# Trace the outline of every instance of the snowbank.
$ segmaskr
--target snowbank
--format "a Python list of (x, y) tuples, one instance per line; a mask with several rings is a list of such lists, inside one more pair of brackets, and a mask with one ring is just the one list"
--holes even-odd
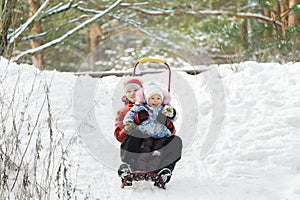
[[(13, 98), (15, 103), (13, 109), (17, 119), (21, 119), (21, 112), (25, 111), (24, 125), (20, 130), (20, 150), (24, 150), (29, 142), (31, 150), (26, 153), (23, 166), (33, 164), (32, 155), (38, 142), (29, 139), (28, 130), (40, 135), (41, 143), (43, 147), (40, 151), (41, 158), (37, 161), (40, 165), (37, 171), (42, 172), (47, 165), (43, 162), (49, 155), (49, 149), (54, 148), (49, 132), (49, 115), (47, 103), (43, 106), (46, 96), (45, 88), (49, 88), (49, 102), (51, 106), (51, 114), (56, 148), (53, 152), (53, 157), (51, 166), (53, 175), (58, 172), (60, 163), (64, 163), (68, 171), (66, 181), (68, 188), (62, 186), (61, 182), (51, 178), (51, 199), (57, 199), (59, 194), (68, 194), (74, 199), (142, 199), (205, 199), (209, 200), (226, 199), (296, 200), (300, 198), (300, 98), (300, 63), (285, 64), (248, 62), (217, 66), (218, 80), (222, 85), (224, 99), (216, 99), (211, 91), (215, 82), (209, 82), (210, 70), (198, 75), (177, 74), (188, 83), (196, 99), (194, 107), (199, 113), (184, 114), (176, 125), (179, 129), (178, 134), (184, 138), (185, 146), (182, 160), (178, 162), (171, 181), (165, 191), (153, 187), (151, 183), (145, 182), (134, 183), (134, 187), (121, 189), (115, 166), (119, 163), (118, 150), (119, 144), (113, 137), (114, 114), (116, 109), (112, 104), (118, 100), (114, 92), (123, 79), (113, 76), (95, 80), (87, 76), (76, 77), (69, 73), (61, 73), (53, 71), (40, 71), (30, 65), (10, 63), (2, 57), (0, 61), (1, 101), (1, 109), (2, 121), (8, 109), (12, 109), (9, 103)], [(214, 123), (219, 125), (220, 129), (212, 149), (203, 157), (201, 151), (207, 143), (207, 134), (216, 134), (209, 131)], [(179, 91), (186, 91), (187, 86), (175, 84), (173, 103), (183, 112), (185, 106), (177, 99)], [(185, 125), (197, 127), (195, 131), (186, 136)], [(6, 127), (12, 128), (14, 114), (9, 114)], [(33, 132), (33, 126), (40, 112), (38, 131)], [(33, 168), (29, 166), (29, 180), (32, 178)], [(223, 109), (219, 108), (213, 110), (215, 104), (224, 105)], [(44, 184), (43, 176), (39, 175), (40, 183)], [(1, 139), (5, 136), (1, 125)], [(13, 161), (20, 164), (20, 156)], [(12, 179), (17, 175), (11, 171)], [(224, 112), (224, 118), (217, 118)], [(224, 119), (219, 122), (213, 119)], [(23, 176), (19, 176), (20, 184)], [(1, 144), (6, 144), (3, 138)], [(67, 150), (67, 155), (62, 153)]]

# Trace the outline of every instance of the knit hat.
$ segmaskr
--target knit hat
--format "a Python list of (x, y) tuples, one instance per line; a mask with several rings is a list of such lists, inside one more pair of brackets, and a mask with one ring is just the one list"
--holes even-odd
[(137, 79), (131, 79), (127, 80), (124, 84), (124, 91), (126, 92), (128, 89), (133, 88), (138, 89), (142, 88), (142, 82)]
[(148, 104), (148, 100), (152, 95), (157, 94), (162, 98), (163, 101), (164, 97), (162, 89), (159, 86), (154, 83), (150, 83), (149, 86), (148, 84), (146, 88), (145, 86), (144, 93), (145, 99)]

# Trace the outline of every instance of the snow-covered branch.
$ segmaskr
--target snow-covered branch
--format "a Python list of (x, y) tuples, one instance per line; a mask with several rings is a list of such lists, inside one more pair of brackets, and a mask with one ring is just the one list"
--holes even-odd
[(62, 4), (61, 2), (53, 7), (47, 10), (47, 16), (49, 16), (57, 13), (62, 12), (70, 8), (72, 4), (73, 0), (71, 0), (66, 4)]
[(14, 60), (17, 60), (24, 56), (29, 54), (33, 54), (50, 47), (61, 42), (69, 37), (75, 33), (80, 30), (84, 27), (93, 22), (99, 18), (102, 17), (108, 13), (122, 2), (122, 0), (118, 0), (107, 9), (81, 24), (71, 30), (62, 36), (56, 39), (38, 47), (33, 49), (28, 50), (23, 52), (19, 55), (14, 58)]
[(172, 47), (175, 51), (175, 49), (177, 50), (181, 48), (177, 43), (173, 42), (170, 40), (159, 36), (154, 33), (150, 32), (150, 31), (145, 29), (139, 24), (132, 20), (113, 14), (115, 15), (111, 15), (111, 16), (120, 21), (125, 21), (123, 22), (127, 23), (136, 28), (143, 33), (151, 38), (155, 38), (158, 41)]
[(78, 22), (84, 19), (89, 17), (89, 15), (84, 14), (76, 18), (72, 19), (65, 23), (60, 25), (61, 26), (54, 27), (50, 29), (49, 29), (46, 31), (38, 34), (32, 35), (27, 36), (22, 38), (22, 40), (26, 41), (27, 40), (35, 39), (43, 37), (51, 33), (51, 31), (58, 30), (62, 27), (64, 27), (69, 24)]
[(65, 4), (60, 3), (51, 8), (48, 9), (45, 16), (48, 17), (52, 15), (60, 13), (66, 11), (71, 8), (76, 8), (80, 7), (81, 4), (88, 4), (82, 1), (73, 4), (73, 0), (69, 0), (69, 2)]
[(22, 38), (22, 40), (27, 40), (36, 39), (47, 35), (48, 33), (49, 35), (49, 31), (45, 31), (47, 32), (38, 33), (40, 34), (30, 35)]
[(45, 7), (48, 4), (49, 0), (46, 0), (34, 15), (27, 20), (25, 24), (21, 25), (17, 30), (10, 35), (8, 35), (9, 41), (9, 43), (13, 43), (18, 37), (29, 25), (30, 24), (32, 23), (39, 14)]
[(282, 26), (282, 23), (278, 21), (275, 19), (265, 16), (261, 14), (248, 13), (240, 12), (235, 13), (235, 12), (224, 11), (214, 10), (200, 10), (196, 11), (190, 10), (180, 10), (182, 11), (176, 10), (160, 10), (162, 9), (155, 10), (143, 9), (136, 7), (131, 7), (131, 9), (133, 9), (138, 12), (148, 15), (154, 15), (159, 16), (157, 15), (165, 16), (172, 15), (176, 16), (187, 15), (200, 16), (217, 15), (215, 16), (222, 15), (226, 15), (231, 17), (244, 18), (253, 18), (257, 19), (266, 23), (274, 23), (277, 25)]

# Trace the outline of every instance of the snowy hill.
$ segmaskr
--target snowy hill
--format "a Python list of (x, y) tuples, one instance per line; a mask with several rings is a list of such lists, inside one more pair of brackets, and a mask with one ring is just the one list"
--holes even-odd
[[(9, 197), (23, 199), (31, 195), (35, 198), (40, 194), (50, 199), (116, 199), (160, 199), (251, 200), (300, 200), (300, 67), (300, 63), (291, 63), (287, 64), (246, 62), (238, 64), (217, 66), (218, 73), (209, 70), (197, 76), (179, 72), (172, 78), (172, 104), (178, 109), (181, 116), (176, 123), (178, 130), (177, 134), (183, 138), (184, 152), (174, 171), (173, 177), (166, 190), (155, 188), (150, 182), (135, 182), (133, 187), (122, 189), (116, 170), (120, 163), (118, 150), (119, 144), (113, 136), (114, 117), (116, 110), (120, 107), (121, 86), (124, 79), (112, 76), (99, 79), (94, 79), (87, 76), (77, 77), (69, 73), (61, 73), (54, 71), (40, 71), (29, 65), (19, 65), (0, 58), (1, 84), (0, 93), (1, 105), (1, 154), (8, 156), (2, 159), (1, 170), (2, 185), (4, 181), (4, 171), (8, 178), (1, 190), (1, 199)], [(9, 159), (13, 163), (14, 169), (7, 164)]]

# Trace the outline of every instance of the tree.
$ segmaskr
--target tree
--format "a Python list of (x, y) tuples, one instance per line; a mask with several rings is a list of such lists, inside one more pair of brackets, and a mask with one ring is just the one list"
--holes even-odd
[(290, 26), (296, 25), (300, 25), (300, 21), (299, 8), (296, 6), (300, 3), (299, 0), (290, 0), (289, 3), (289, 9), (293, 10), (292, 11), (290, 15), (289, 14), (288, 23)]
[[(43, 68), (44, 64), (43, 58), (42, 51), (46, 51), (46, 49), (51, 48), (63, 43), (73, 35), (81, 30), (88, 25), (92, 23), (99, 18), (103, 17), (110, 11), (120, 4), (122, 0), (117, 0), (103, 11), (96, 11), (92, 14), (90, 18), (80, 23), (80, 19), (81, 20), (88, 17), (86, 14), (82, 14), (78, 17), (70, 20), (59, 20), (64, 24), (59, 24), (55, 22), (55, 26), (51, 28), (44, 32), (42, 32), (41, 21), (47, 21), (43, 23), (46, 24), (56, 17), (59, 17), (62, 13), (68, 15), (75, 12), (79, 13), (84, 11), (85, 9), (80, 6), (83, 2), (70, 0), (64, 2), (56, 1), (60, 2), (54, 5), (50, 4), (49, 0), (45, 0), (38, 9), (39, 1), (34, 1), (28, 0), (31, 13), (28, 15), (30, 16), (24, 24), (20, 24), (18, 28), (12, 32), (10, 37), (3, 37), (6, 43), (12, 43), (18, 40), (19, 37), (23, 35), (22, 41), (30, 40), (32, 49), (25, 46), (23, 42), (17, 44), (20, 45), (25, 48), (22, 52), (15, 56), (15, 60), (19, 60), (25, 56), (36, 54), (40, 54), (36, 57), (33, 57), (33, 61), (37, 61), (36, 63)], [(27, 27), (31, 26), (30, 30), (31, 30), (30, 34), (26, 36), (28, 33)], [(59, 29), (63, 31), (57, 37), (57, 30)], [(45, 38), (43, 44), (41, 41), (41, 37)]]
[[(19, 12), (13, 9), (12, 15), (21, 20), (15, 20), (6, 28), (2, 28), (2, 46), (14, 46), (14, 59), (20, 62), (30, 62), (47, 68), (50, 64), (58, 68), (73, 70), (84, 57), (96, 46), (102, 44), (104, 40), (112, 36), (114, 32), (132, 28), (146, 34), (143, 27), (158, 27), (181, 32), (189, 36), (199, 43), (199, 49), (204, 49), (210, 53), (212, 57), (226, 57), (233, 61), (239, 61), (247, 59), (255, 59), (265, 61), (274, 58), (276, 54), (287, 54), (292, 48), (297, 50), (295, 36), (299, 31), (299, 2), (295, 0), (276, 0), (272, 1), (262, 0), (248, 1), (228, 0), (206, 0), (195, 3), (193, 0), (165, 1), (154, 0), (142, 2), (134, 0), (112, 2), (100, 0), (51, 0), (27, 0), (29, 6), (21, 7), (18, 0), (4, 2), (13, 3), (17, 1)], [(116, 28), (111, 28), (111, 24), (117, 24)], [(220, 62), (230, 62), (227, 58)], [(202, 40), (204, 35), (208, 36), (206, 40)], [(286, 56), (288, 60), (296, 57)], [(1, 21), (8, 21), (8, 17)], [(9, 33), (6, 37), (4, 32)]]
[[(44, 69), (45, 66), (44, 57), (43, 53), (40, 53), (35, 56), (32, 56), (32, 63), (36, 66), (41, 69)], [(34, 14), (37, 13), (38, 9), (40, 6), (40, 1), (38, 0), (29, 0), (30, 10), (29, 17), (33, 17)], [(32, 25), (30, 33), (32, 35), (38, 35), (42, 33), (42, 24), (40, 20), (38, 21)], [(40, 47), (42, 45), (42, 41), (40, 38), (36, 38), (34, 39), (30, 39), (30, 44), (32, 49)]]
[(17, 0), (1, 0), (1, 8), (0, 12), (1, 16), (1, 22), (0, 26), (1, 30), (0, 37), (0, 55), (2, 55), (6, 57), (10, 57), (10, 54), (12, 50), (9, 45), (7, 39), (9, 28), (11, 28), (13, 24), (13, 15), (14, 9), (17, 3)]

